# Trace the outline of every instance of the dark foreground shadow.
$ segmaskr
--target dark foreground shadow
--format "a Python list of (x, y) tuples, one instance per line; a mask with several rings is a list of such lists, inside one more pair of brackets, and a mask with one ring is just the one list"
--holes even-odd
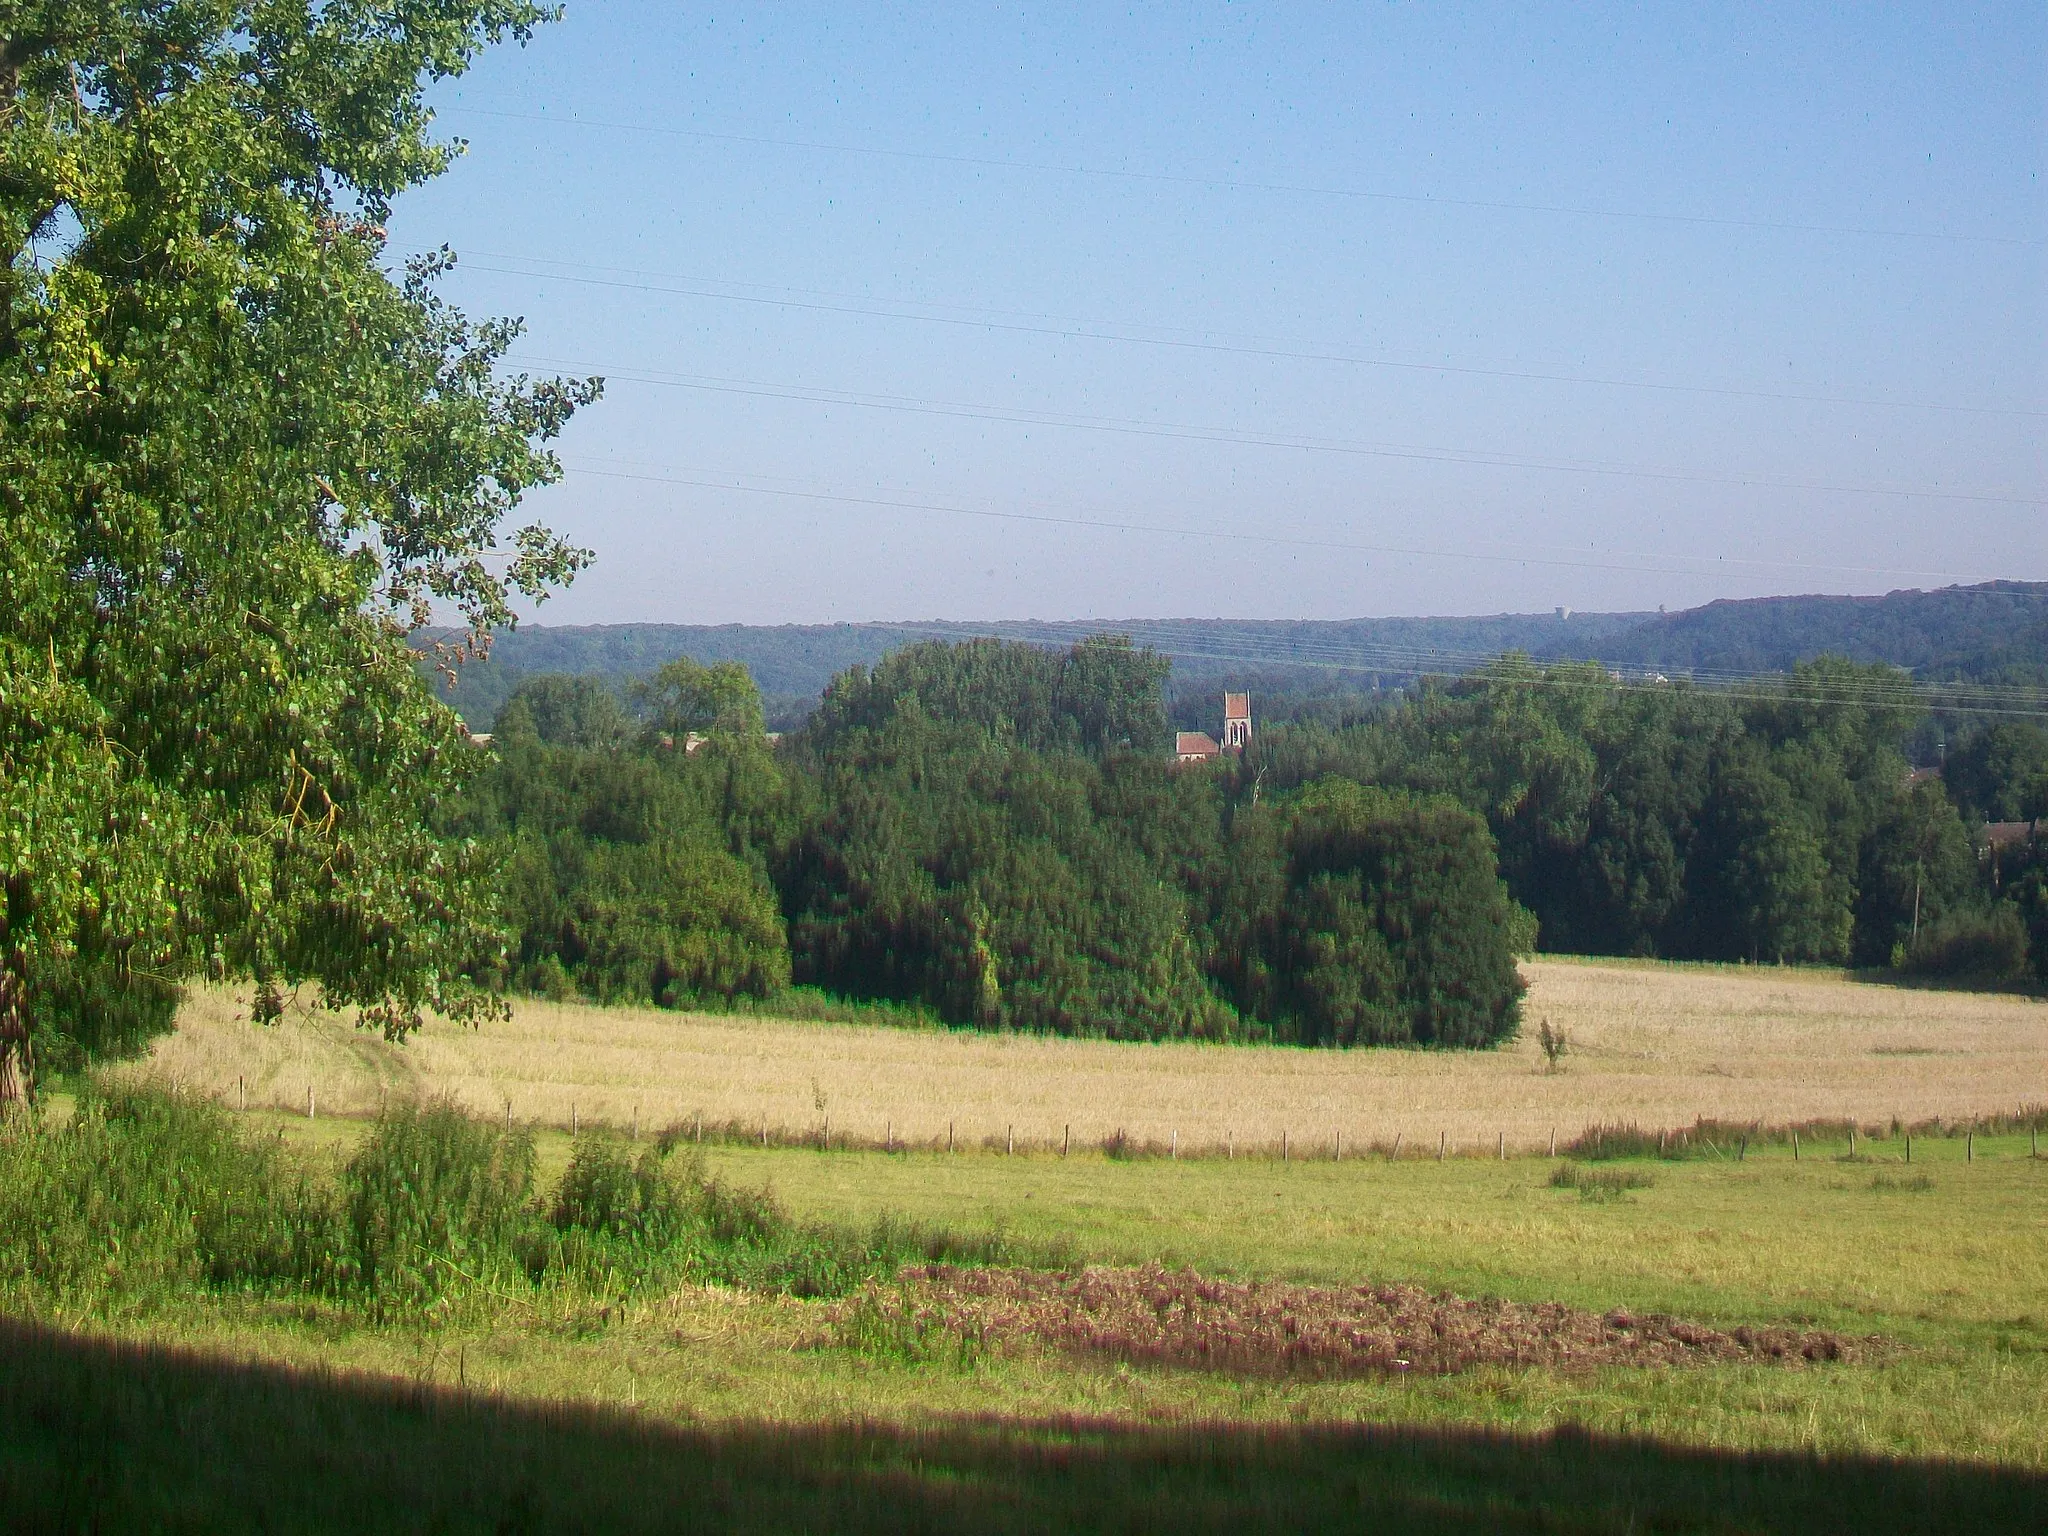
[(1374, 1427), (1248, 1428), (1222, 1424), (1150, 1429), (1083, 1421), (958, 1420), (922, 1430), (862, 1425), (683, 1428), (624, 1413), (516, 1402), (363, 1377), (236, 1364), (192, 1352), (91, 1340), (23, 1323), (0, 1322), (0, 1527), (9, 1530), (853, 1531), (994, 1530), (1232, 1531), (1279, 1530), (1650, 1532), (2036, 1530), (2048, 1509), (2048, 1476), (1939, 1462), (1724, 1453), (1567, 1432), (1536, 1436)]

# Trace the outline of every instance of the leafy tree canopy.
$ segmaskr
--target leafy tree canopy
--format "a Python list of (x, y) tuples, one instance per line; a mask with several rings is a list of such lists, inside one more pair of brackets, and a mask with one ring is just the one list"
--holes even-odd
[(162, 983), (201, 969), (255, 974), (266, 1013), (279, 983), (311, 978), (395, 1036), (415, 1026), (426, 1006), (470, 1015), (487, 1005), (462, 972), (495, 943), (475, 852), (431, 837), (426, 814), (462, 781), (471, 755), (416, 673), (403, 638), (444, 604), (480, 639), (587, 558), (535, 525), (498, 544), (500, 526), (525, 491), (560, 472), (543, 446), (597, 385), (499, 376), (516, 325), (471, 322), (434, 294), (446, 253), (387, 272), (382, 222), (395, 196), (444, 169), (454, 149), (430, 138), (423, 84), (461, 73), (485, 44), (526, 38), (551, 12), (524, 0), (338, 0), (318, 5), (221, 0), (34, 0), (0, 6), (0, 877), (6, 891), (0, 951), (24, 978), (39, 1030), (67, 1052), (119, 1044), (161, 1015)]

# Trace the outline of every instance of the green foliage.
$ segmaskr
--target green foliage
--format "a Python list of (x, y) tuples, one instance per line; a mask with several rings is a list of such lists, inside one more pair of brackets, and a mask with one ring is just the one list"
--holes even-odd
[(292, 1163), (273, 1138), (245, 1135), (233, 1116), (214, 1103), (152, 1086), (90, 1091), (67, 1124), (18, 1115), (0, 1120), (0, 1298), (102, 1311), (145, 1307), (200, 1288), (310, 1296), (377, 1314), (408, 1313), (461, 1295), (625, 1297), (667, 1284), (712, 1282), (799, 1296), (841, 1296), (908, 1263), (1063, 1263), (1064, 1251), (881, 1218), (861, 1228), (795, 1221), (767, 1193), (735, 1189), (706, 1177), (701, 1162), (667, 1140), (639, 1149), (606, 1132), (578, 1137), (568, 1169), (550, 1197), (535, 1195), (531, 1135), (437, 1102), (389, 1105), (336, 1176)]
[(2029, 820), (2048, 816), (2048, 729), (2028, 723), (1997, 723), (1973, 734), (1944, 760), (1942, 777), (1959, 804), (1975, 819), (1990, 822)]
[(447, 832), (476, 838), (504, 856), (503, 900), (506, 923), (518, 937), (508, 963), (511, 984), (549, 996), (583, 995), (601, 1001), (651, 1001), (668, 1006), (777, 995), (790, 983), (790, 963), (784, 925), (764, 863), (786, 809), (782, 777), (758, 729), (758, 701), (728, 705), (754, 726), (748, 734), (718, 734), (691, 752), (623, 727), (587, 728), (613, 719), (617, 703), (586, 679), (581, 694), (555, 679), (529, 679), (511, 701), (493, 747), (494, 761), (447, 820)]
[(209, 971), (317, 981), (332, 1004), (363, 1003), (365, 1022), (403, 1035), (429, 1007), (472, 1018), (489, 1006), (467, 977), (498, 945), (476, 850), (439, 843), (425, 825), (472, 763), (402, 640), (439, 602), (459, 611), (479, 642), (509, 620), (512, 594), (538, 596), (586, 558), (537, 526), (519, 530), (503, 563), (482, 559), (521, 494), (559, 474), (544, 444), (596, 388), (500, 374), (516, 326), (471, 323), (434, 294), (445, 254), (387, 273), (382, 220), (396, 195), (444, 169), (452, 150), (429, 140), (423, 82), (460, 74), (486, 43), (525, 36), (549, 13), (523, 0), (430, 0), (396, 9), (107, 0), (12, 7), (0, 44), (0, 800), (1, 950), (26, 977), (35, 1026), (78, 1052), (128, 1046), (155, 1018), (146, 998), (99, 1025), (100, 1004), (133, 983)]
[(2019, 909), (2007, 901), (1956, 910), (1927, 926), (1905, 950), (1904, 968), (1913, 974), (1996, 982), (2018, 979), (2028, 971), (2028, 931)]
[(1407, 703), (1351, 727), (1290, 726), (1261, 733), (1243, 775), (1279, 791), (1331, 776), (1452, 796), (1488, 821), (1511, 895), (1534, 914), (1546, 950), (1725, 959), (1884, 963), (1913, 932), (1916, 895), (1923, 924), (1973, 896), (1979, 881), (1962, 824), (1938, 784), (1908, 789), (1901, 747), (1916, 725), (1889, 669), (1822, 659), (1733, 695), (1677, 685), (1623, 688), (1597, 667), (1536, 665), (1512, 656), (1470, 680), (1425, 686)]
[[(958, 658), (967, 675), (930, 685), (945, 667), (934, 654), (916, 659), (928, 693), (961, 700), (962, 716), (934, 717), (920, 692), (902, 692), (881, 724), (849, 726), (841, 715), (824, 718), (803, 750), (816, 754), (821, 812), (780, 863), (797, 979), (843, 994), (926, 1003), (951, 1023), (1123, 1038), (1226, 1037), (1236, 1024), (1205, 983), (1189, 884), (1209, 874), (1208, 851), (1219, 847), (1221, 800), (1207, 776), (1175, 775), (1163, 756), (1095, 758), (1071, 751), (1034, 751), (1014, 743), (1035, 733), (1026, 723), (991, 717), (967, 680), (1008, 664), (972, 644)], [(876, 702), (853, 679), (842, 695), (868, 709)], [(1029, 679), (1040, 662), (1023, 657), (1016, 675)]]
[(898, 718), (913, 716), (980, 730), (1000, 746), (1039, 751), (1085, 752), (1098, 756), (1116, 751), (1161, 752), (1169, 741), (1161, 691), (1171, 664), (1148, 649), (1137, 649), (1124, 637), (1098, 634), (1062, 652), (981, 638), (952, 645), (936, 641), (913, 644), (889, 655), (871, 670), (856, 666), (834, 678), (807, 733), (815, 750), (827, 756), (859, 748), (850, 738), (884, 731)]
[(1483, 820), (1446, 797), (1425, 798), (1364, 787), (1335, 778), (1319, 781), (1281, 807), (1239, 817), (1236, 864), (1241, 876), (1228, 888), (1217, 963), (1244, 1011), (1267, 1022), (1279, 1039), (1319, 1045), (1396, 1044), (1484, 1047), (1515, 1034), (1523, 984), (1514, 966), (1514, 909), (1497, 874), (1492, 841)]
[(191, 1096), (145, 1088), (89, 1088), (69, 1123), (58, 1127), (23, 1114), (0, 1119), (0, 1292), (17, 1292), (48, 1305), (119, 1305), (198, 1285), (241, 1287), (290, 1278), (320, 1289), (337, 1277), (338, 1234), (333, 1198), (284, 1164), (272, 1142), (242, 1139), (217, 1107)]
[(522, 1224), (533, 1185), (533, 1148), (530, 1134), (469, 1117), (450, 1101), (400, 1101), (387, 1106), (371, 1131), (349, 1160), (343, 1177), (343, 1199), (356, 1284), (379, 1299), (403, 1304), (434, 1298), (460, 1280), (486, 1279)]
[(650, 729), (673, 745), (693, 735), (752, 741), (766, 730), (761, 696), (744, 664), (723, 661), (707, 667), (683, 656), (660, 666), (651, 682), (636, 685), (635, 696), (648, 714)]
[(515, 742), (536, 741), (546, 745), (592, 751), (617, 750), (633, 736), (636, 727), (615, 693), (598, 678), (546, 674), (523, 679), (499, 715), (495, 733)]

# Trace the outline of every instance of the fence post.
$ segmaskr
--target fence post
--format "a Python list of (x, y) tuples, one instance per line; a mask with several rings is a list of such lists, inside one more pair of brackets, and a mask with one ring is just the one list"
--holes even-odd
[(238, 1075), (238, 1112), (246, 1112), (245, 1078)]
[(1283, 1163), (1290, 1161), (1290, 1154), (1288, 1134), (1287, 1130), (1283, 1128), (1282, 1145), (1283, 1159)]
[(637, 1103), (633, 1108), (631, 1120), (631, 1139), (637, 1142), (638, 1126), (638, 1107)]
[(1549, 1139), (1549, 1145), (1548, 1156), (1552, 1158), (1556, 1157), (1556, 1138), (1555, 1127), (1550, 1128)]
[(1014, 1126), (1010, 1125), (1006, 1127), (1006, 1156), (1014, 1155)]
[(307, 1118), (311, 1121), (316, 1117), (315, 1101), (315, 1090), (309, 1083), (307, 1093)]
[(1791, 1140), (1793, 1156), (1796, 1163), (1800, 1161), (1800, 1150), (1798, 1133), (1794, 1130), (1791, 1134)]
[(1904, 1161), (1910, 1165), (1912, 1158), (1912, 1139), (1910, 1131), (1906, 1131), (1904, 1139)]
[(1170, 1129), (1170, 1160), (1177, 1161), (1177, 1127)]
[(1505, 1161), (1505, 1144), (1504, 1129), (1499, 1133), (1498, 1152), (1498, 1160)]
[(1856, 1128), (1851, 1124), (1848, 1134), (1848, 1157), (1853, 1160), (1856, 1155)]
[(955, 1146), (955, 1141), (954, 1122), (949, 1120), (948, 1126), (947, 1149), (948, 1153), (953, 1153)]
[(1403, 1134), (1397, 1130), (1389, 1157), (1390, 1162), (1398, 1161), (1399, 1153)]
[(1440, 1131), (1439, 1147), (1437, 1156), (1437, 1160), (1441, 1163), (1444, 1159), (1446, 1146), (1447, 1133)]
[(579, 1126), (577, 1106), (574, 1100), (572, 1103), (572, 1137), (576, 1136), (579, 1131)]
[(1974, 1162), (1974, 1131), (1966, 1131), (1966, 1162)]
[(702, 1114), (699, 1110), (694, 1118), (695, 1143), (702, 1145)]

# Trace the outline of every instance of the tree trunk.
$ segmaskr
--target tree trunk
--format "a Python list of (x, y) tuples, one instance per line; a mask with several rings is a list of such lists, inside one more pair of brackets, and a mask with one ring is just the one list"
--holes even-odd
[(34, 1089), (33, 1058), (29, 1039), (27, 1011), (21, 983), (12, 971), (0, 967), (0, 1114), (31, 1102)]

